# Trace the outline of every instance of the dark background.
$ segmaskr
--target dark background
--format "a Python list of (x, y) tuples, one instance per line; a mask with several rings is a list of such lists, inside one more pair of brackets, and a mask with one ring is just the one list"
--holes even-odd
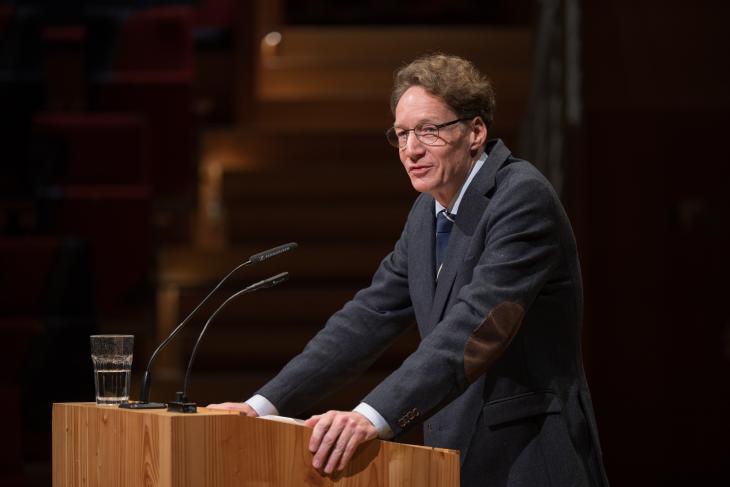
[[(530, 117), (529, 88), (538, 73), (540, 5), (529, 1), (455, 2), (315, 1), (233, 2), (78, 1), (74, 2), (0, 2), (0, 312), (2, 416), (6, 422), (0, 471), (0, 485), (50, 485), (50, 403), (94, 400), (87, 343), (90, 332), (135, 334), (133, 399), (144, 364), (156, 344), (228, 270), (254, 252), (291, 240), (301, 243), (297, 252), (235, 278), (224, 292), (285, 269), (293, 272), (290, 283), (222, 312), (198, 357), (191, 395), (202, 404), (246, 398), (296, 352), (332, 312), (365, 283), (396, 237), (413, 194), (381, 132), (391, 121), (387, 106), (388, 74), (418, 53), (439, 48), (472, 57), (495, 81), (499, 100), (494, 135), (503, 137), (518, 156), (521, 152), (520, 126)], [(582, 117), (562, 132), (562, 197), (577, 236), (585, 283), (584, 355), (609, 476), (613, 485), (698, 485), (727, 483), (730, 394), (730, 320), (725, 312), (730, 228), (727, 133), (730, 128), (729, 6), (710, 2), (608, 0), (578, 3), (579, 93)], [(372, 372), (317, 407), (351, 407), (412, 349), (416, 338), (410, 333), (376, 363)], [(156, 364), (153, 400), (171, 400), (197, 330), (191, 329)], [(267, 45), (260, 40), (270, 31), (282, 32), (283, 42)], [(392, 38), (392, 52), (371, 47)], [(208, 315), (223, 298), (219, 297), (200, 314)]]

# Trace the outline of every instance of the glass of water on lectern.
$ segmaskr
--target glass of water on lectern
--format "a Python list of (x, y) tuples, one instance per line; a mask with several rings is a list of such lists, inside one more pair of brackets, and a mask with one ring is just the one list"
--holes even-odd
[(131, 369), (133, 354), (134, 335), (92, 335), (90, 339), (91, 353), (94, 369), (96, 397), (96, 405), (111, 406), (116, 406), (129, 400)]

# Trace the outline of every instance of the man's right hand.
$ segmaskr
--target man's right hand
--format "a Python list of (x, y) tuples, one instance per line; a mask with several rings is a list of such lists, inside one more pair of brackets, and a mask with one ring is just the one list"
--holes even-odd
[(223, 402), (225, 403), (214, 404), (210, 404), (206, 407), (210, 409), (229, 410), (238, 411), (242, 414), (251, 417), (257, 417), (258, 415), (254, 409), (245, 402)]

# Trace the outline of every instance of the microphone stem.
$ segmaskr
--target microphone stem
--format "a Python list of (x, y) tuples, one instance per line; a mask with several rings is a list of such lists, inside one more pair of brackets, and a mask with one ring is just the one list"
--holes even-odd
[(207, 301), (221, 286), (229, 277), (241, 268), (252, 264), (251, 259), (237, 266), (227, 274), (187, 316), (160, 344), (152, 354), (148, 362), (143, 378), (140, 391), (140, 402), (144, 403), (149, 402), (149, 394), (151, 374), (151, 367), (157, 355), (181, 330), (189, 320)]
[(244, 294), (263, 289), (275, 286), (287, 280), (289, 275), (287, 271), (276, 275), (255, 283), (233, 294), (222, 303), (219, 306), (208, 319), (203, 327), (193, 348), (188, 364), (184, 380), (181, 401), (187, 401), (187, 393), (191, 371), (197, 352), (199, 346), (209, 326), (220, 311), (232, 300)]
[(253, 286), (250, 286), (235, 293), (225, 300), (215, 311), (206, 322), (200, 333), (191, 353), (183, 384), (183, 398), (187, 398), (187, 392), (191, 370), (192, 370), (192, 366), (196, 356), (198, 348), (206, 332), (208, 327), (212, 322), (215, 317), (227, 304), (227, 303), (236, 298), (251, 291)]

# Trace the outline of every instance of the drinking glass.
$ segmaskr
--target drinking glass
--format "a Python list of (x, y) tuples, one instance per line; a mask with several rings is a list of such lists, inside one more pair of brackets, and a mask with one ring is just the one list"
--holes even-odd
[(96, 401), (97, 405), (112, 406), (117, 406), (123, 402), (128, 402), (129, 398), (131, 369), (133, 354), (134, 335), (92, 335), (90, 339), (91, 349), (91, 355), (94, 367)]

